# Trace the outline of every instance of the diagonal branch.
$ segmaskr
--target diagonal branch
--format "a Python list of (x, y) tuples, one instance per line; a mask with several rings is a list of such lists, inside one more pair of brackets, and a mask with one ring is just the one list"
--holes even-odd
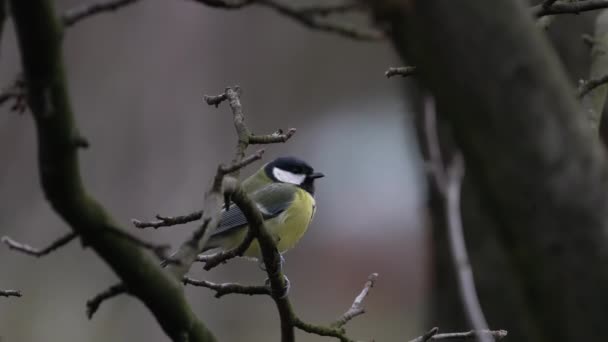
[(249, 228), (245, 237), (241, 243), (236, 247), (226, 251), (222, 251), (212, 254), (198, 255), (196, 259), (197, 262), (204, 262), (205, 264), (204, 269), (208, 271), (216, 267), (221, 264), (225, 263), (229, 260), (243, 255), (244, 253), (249, 247), (255, 238), (254, 235)]
[(582, 1), (569, 2), (549, 1), (545, 1), (544, 3), (531, 7), (531, 10), (534, 16), (539, 17), (557, 14), (578, 14), (583, 12), (595, 10), (604, 8), (608, 8), (608, 0), (584, 0)]
[(78, 132), (68, 96), (61, 52), (61, 23), (55, 14), (52, 0), (36, 0), (26, 1), (12, 0), (10, 3), (18, 40), (27, 89), (28, 102), (37, 128), (39, 165), (42, 187), (46, 197), (53, 208), (112, 269), (129, 289), (131, 294), (141, 300), (154, 315), (167, 335), (175, 341), (215, 341), (214, 337), (194, 314), (186, 301), (180, 282), (165, 272), (136, 244), (115, 234), (106, 234), (107, 228), (117, 226), (100, 204), (87, 193), (81, 179), (76, 147), (73, 143), (74, 132)]
[(140, 0), (104, 0), (106, 1), (93, 2), (76, 7), (68, 10), (62, 15), (61, 19), (65, 27), (69, 27), (86, 18), (102, 13), (113, 12), (121, 8), (138, 2)]
[(330, 325), (337, 328), (342, 327), (355, 317), (365, 313), (365, 310), (363, 306), (363, 303), (369, 292), (374, 285), (376, 280), (378, 276), (378, 273), (372, 273), (365, 284), (363, 289), (359, 295), (355, 299), (350, 308), (337, 320)]
[(70, 242), (75, 239), (79, 235), (75, 232), (70, 232), (56, 240), (46, 247), (40, 249), (32, 247), (26, 244), (20, 243), (14, 240), (7, 236), (3, 236), (1, 240), (4, 243), (12, 250), (15, 250), (25, 254), (37, 257), (41, 257), (46, 255), (62, 247)]
[(91, 319), (93, 315), (97, 312), (102, 302), (115, 297), (119, 295), (127, 293), (127, 288), (124, 284), (120, 283), (112, 286), (97, 295), (91, 299), (87, 301), (86, 305), (87, 309), (86, 313), (88, 318)]

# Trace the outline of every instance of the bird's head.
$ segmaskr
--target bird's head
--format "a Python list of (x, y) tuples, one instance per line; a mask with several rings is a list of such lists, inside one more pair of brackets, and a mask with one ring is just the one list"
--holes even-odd
[(316, 179), (324, 177), (324, 173), (316, 172), (309, 164), (302, 160), (294, 157), (279, 157), (266, 165), (264, 171), (269, 178), (274, 182), (290, 183), (300, 187), (312, 194), (314, 194), (314, 182)]

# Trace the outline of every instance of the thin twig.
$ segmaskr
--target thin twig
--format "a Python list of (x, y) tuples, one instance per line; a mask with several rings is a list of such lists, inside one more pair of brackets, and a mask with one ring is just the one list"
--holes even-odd
[(283, 143), (287, 142), (296, 132), (296, 128), (291, 128), (285, 133), (280, 129), (273, 133), (268, 135), (256, 135), (252, 134), (249, 138), (249, 144), (264, 144)]
[(115, 11), (123, 7), (130, 5), (139, 1), (140, 0), (106, 0), (104, 1), (92, 2), (68, 10), (63, 14), (61, 18), (64, 25), (66, 27), (72, 26), (82, 20), (94, 15)]
[(372, 273), (368, 278), (365, 284), (363, 289), (353, 302), (350, 308), (338, 319), (333, 323), (329, 326), (337, 327), (338, 328), (342, 327), (352, 319), (366, 312), (363, 306), (363, 303), (369, 292), (374, 285), (379, 273)]
[(226, 251), (222, 251), (217, 253), (204, 255), (198, 255), (196, 261), (205, 263), (204, 269), (208, 271), (212, 269), (221, 264), (225, 263), (229, 260), (239, 256), (242, 256), (249, 247), (254, 240), (254, 236), (250, 229), (242, 242), (236, 247)]
[(601, 77), (596, 79), (592, 79), (585, 81), (581, 81), (580, 84), (578, 91), (578, 98), (582, 98), (598, 87), (608, 83), (608, 75), (605, 75)]
[(10, 109), (10, 111), (16, 112), (20, 114), (24, 113), (27, 108), (26, 87), (24, 79), (22, 74), (18, 74), (15, 78), (10, 84), (0, 91), (0, 107), (6, 103), (11, 100), (15, 100)]
[(75, 239), (79, 235), (75, 232), (70, 232), (65, 235), (54, 241), (48, 246), (41, 249), (35, 248), (26, 244), (20, 243), (14, 240), (7, 236), (3, 236), (1, 240), (4, 243), (11, 249), (25, 254), (37, 257), (41, 257), (46, 255), (60, 248)]
[(249, 5), (260, 5), (271, 9), (282, 15), (295, 21), (306, 27), (339, 35), (345, 37), (357, 40), (372, 41), (383, 39), (384, 35), (379, 31), (369, 28), (363, 28), (347, 23), (334, 20), (328, 20), (326, 17), (332, 14), (343, 14), (354, 11), (359, 11), (364, 8), (360, 4), (353, 2), (342, 4), (318, 5), (306, 7), (298, 7), (290, 5), (286, 1), (274, 0), (193, 0), (214, 8), (230, 9), (239, 9)]
[(309, 28), (336, 34), (349, 38), (357, 40), (374, 41), (383, 39), (385, 36), (379, 31), (367, 29), (363, 29), (354, 25), (334, 21), (326, 20), (322, 16), (318, 16), (305, 9), (303, 10), (288, 5), (280, 1), (270, 0), (259, 0), (254, 3), (265, 6), (274, 10), (278, 13), (292, 19)]
[(404, 77), (411, 76), (409, 75), (414, 75), (416, 72), (417, 67), (415, 66), (405, 66), (401, 67), (389, 67), (385, 72), (385, 77), (390, 78), (398, 75)]
[(1, 290), (0, 288), (0, 297), (21, 297), (22, 295), (22, 293), (20, 291), (16, 290)]
[[(453, 160), (448, 166), (444, 166), (437, 134), (436, 116), (434, 100), (430, 96), (425, 99), (424, 106), (426, 143), (429, 151), (431, 167), (431, 174), (443, 198), (444, 209), (446, 213), (450, 250), (458, 283), (460, 295), (467, 319), (474, 330), (481, 331), (488, 330), (488, 325), (482, 310), (475, 287), (474, 279), (465, 244), (460, 213), (460, 193), (464, 171), (464, 162), (462, 156), (458, 153), (454, 156)], [(493, 342), (493, 335), (484, 334), (479, 336), (480, 342)]]
[(604, 8), (608, 8), (608, 0), (584, 0), (586, 1), (564, 2), (554, 2), (547, 7), (544, 3), (531, 7), (531, 10), (534, 16), (539, 17), (548, 15), (561, 14), (578, 14), (583, 12), (595, 10)]
[(238, 171), (256, 161), (261, 159), (264, 153), (264, 149), (260, 149), (253, 154), (249, 156), (244, 158), (240, 161), (226, 166), (222, 165), (220, 166), (220, 170), (226, 175)]
[(244, 285), (236, 283), (215, 283), (204, 280), (200, 280), (194, 279), (184, 276), (183, 281), (184, 285), (190, 285), (208, 288), (212, 290), (216, 291), (215, 297), (218, 298), (228, 294), (262, 295), (270, 295), (270, 289), (266, 286), (254, 286)]
[(427, 332), (423, 335), (413, 339), (408, 342), (425, 342), (429, 341), (450, 340), (456, 340), (460, 341), (465, 340), (472, 340), (478, 337), (485, 336), (490, 336), (498, 340), (499, 340), (507, 336), (507, 331), (503, 330), (485, 330), (477, 331), (473, 330), (466, 332), (446, 333), (438, 334), (438, 328), (434, 327)]
[(203, 211), (201, 210), (189, 214), (181, 216), (165, 216), (157, 215), (155, 216), (157, 220), (149, 221), (142, 221), (135, 219), (130, 220), (134, 226), (141, 229), (150, 228), (158, 229), (159, 228), (185, 224), (202, 219)]
[(97, 312), (102, 302), (109, 299), (117, 296), (123, 294), (127, 293), (127, 288), (124, 284), (120, 283), (110, 287), (97, 295), (91, 299), (87, 301), (86, 305), (87, 309), (87, 316), (90, 320), (93, 315)]

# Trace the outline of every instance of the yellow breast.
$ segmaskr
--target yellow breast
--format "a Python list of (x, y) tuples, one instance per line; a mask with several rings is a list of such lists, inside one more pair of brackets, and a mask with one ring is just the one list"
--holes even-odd
[[(275, 218), (266, 221), (266, 228), (271, 235), (275, 238), (279, 252), (282, 253), (294, 247), (306, 231), (312, 219), (316, 209), (315, 199), (306, 191), (298, 188), (295, 195), (294, 201), (288, 209)], [(261, 253), (257, 241), (254, 241), (244, 255), (251, 257), (260, 257)]]

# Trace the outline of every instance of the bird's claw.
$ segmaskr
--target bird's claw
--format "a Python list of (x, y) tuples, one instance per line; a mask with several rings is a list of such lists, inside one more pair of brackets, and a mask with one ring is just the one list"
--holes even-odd
[(287, 276), (283, 275), (283, 277), (285, 285), (283, 289), (282, 288), (280, 293), (275, 293), (272, 288), (270, 279), (268, 277), (265, 281), (266, 288), (267, 286), (274, 297), (278, 297), (280, 299), (286, 298), (288, 296), (290, 288), (290, 282)]

